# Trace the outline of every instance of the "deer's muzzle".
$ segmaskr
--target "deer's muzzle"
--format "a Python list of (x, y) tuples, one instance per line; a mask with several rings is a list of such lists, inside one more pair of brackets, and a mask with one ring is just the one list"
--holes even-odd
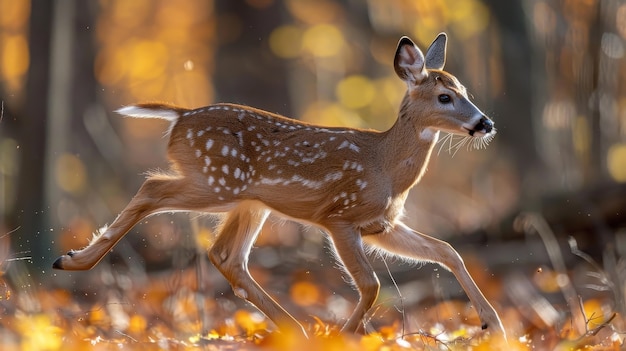
[(473, 129), (469, 131), (470, 136), (474, 136), (475, 132), (481, 132), (486, 134), (490, 133), (493, 129), (493, 121), (491, 120), (487, 117), (483, 116), (480, 120), (474, 127)]

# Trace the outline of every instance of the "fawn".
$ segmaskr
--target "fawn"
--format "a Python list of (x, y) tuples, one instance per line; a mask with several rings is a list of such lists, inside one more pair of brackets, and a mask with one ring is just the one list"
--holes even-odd
[(110, 226), (100, 229), (88, 246), (59, 257), (53, 264), (54, 269), (85, 270), (95, 266), (133, 226), (146, 217), (157, 213), (177, 211), (193, 211), (225, 214), (208, 257), (230, 283), (236, 295), (250, 302), (278, 325), (294, 328), (307, 335), (304, 327), (261, 288), (248, 272), (248, 255), (270, 211), (286, 218), (318, 227), (328, 234), (337, 255), (359, 292), (360, 299), (342, 330), (355, 332), (364, 330), (364, 316), (376, 301), (380, 284), (366, 254), (368, 247), (390, 255), (412, 260), (436, 262), (450, 270), (456, 277), (477, 311), (483, 327), (505, 336), (498, 314), (483, 295), (469, 274), (459, 254), (447, 243), (415, 231), (401, 222), (404, 204), (409, 191), (422, 177), (441, 131), (465, 136), (485, 144), (495, 135), (494, 123), (469, 100), (465, 89), (454, 76), (442, 70), (445, 62), (447, 36), (442, 32), (432, 43), (425, 55), (407, 36), (400, 39), (394, 59), (395, 72), (408, 86), (395, 125), (385, 132), (347, 128), (332, 128), (313, 125), (249, 107), (231, 104), (217, 104), (193, 110), (161, 104), (140, 104), (121, 108), (117, 112), (123, 115), (141, 118), (160, 118), (170, 121), (168, 155), (172, 165), (170, 171), (150, 175), (132, 200)]

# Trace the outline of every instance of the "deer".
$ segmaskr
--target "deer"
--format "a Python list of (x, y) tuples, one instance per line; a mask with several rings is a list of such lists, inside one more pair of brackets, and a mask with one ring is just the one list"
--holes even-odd
[(342, 127), (326, 127), (292, 119), (243, 105), (220, 103), (193, 109), (158, 103), (146, 103), (122, 107), (115, 112), (128, 117), (165, 119), (170, 122), (167, 154), (171, 165), (169, 170), (150, 174), (130, 202), (110, 225), (100, 229), (86, 247), (60, 256), (53, 264), (53, 268), (64, 270), (87, 270), (93, 267), (140, 221), (151, 215), (176, 211), (214, 213), (223, 215), (208, 257), (230, 284), (235, 295), (251, 303), (280, 328), (290, 328), (307, 336), (307, 330), (257, 283), (248, 271), (248, 257), (265, 221), (272, 212), (279, 217), (316, 227), (326, 234), (340, 264), (358, 292), (359, 299), (341, 331), (360, 333), (365, 331), (366, 315), (377, 299), (381, 285), (368, 257), (370, 251), (411, 261), (437, 263), (451, 271), (469, 298), (480, 319), (482, 328), (505, 337), (505, 331), (501, 319), (469, 274), (459, 253), (448, 243), (414, 230), (403, 223), (404, 205), (410, 190), (422, 179), (441, 132), (463, 136), (485, 145), (495, 136), (494, 122), (470, 101), (465, 87), (451, 74), (443, 70), (446, 59), (447, 34), (440, 33), (424, 54), (406, 35), (399, 40), (394, 59), (395, 74), (408, 85), (396, 120), (390, 129), (382, 131)]

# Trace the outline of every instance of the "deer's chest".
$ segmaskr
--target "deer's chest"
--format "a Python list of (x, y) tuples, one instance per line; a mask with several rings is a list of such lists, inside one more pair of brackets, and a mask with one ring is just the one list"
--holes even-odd
[(362, 202), (351, 211), (347, 212), (345, 217), (351, 219), (356, 228), (364, 235), (369, 235), (382, 233), (391, 230), (394, 226), (397, 220), (402, 216), (407, 193), (403, 193), (395, 196), (388, 195), (384, 196), (373, 196), (367, 201)]

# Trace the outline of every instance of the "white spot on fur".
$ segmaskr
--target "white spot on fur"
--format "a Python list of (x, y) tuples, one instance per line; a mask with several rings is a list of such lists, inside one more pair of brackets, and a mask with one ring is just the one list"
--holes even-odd
[(285, 179), (283, 178), (266, 178), (262, 177), (257, 183), (268, 185), (275, 185), (279, 184), (284, 183)]
[(353, 151), (358, 153), (360, 151), (360, 147), (352, 143), (347, 140), (344, 140), (339, 146), (336, 150), (340, 150), (344, 148), (348, 148)]
[(436, 138), (438, 137), (439, 131), (435, 130), (431, 128), (426, 128), (422, 130), (419, 135), (420, 139), (421, 139), (425, 141), (432, 141)]
[(343, 177), (343, 173), (340, 171), (336, 171), (338, 172), (332, 172), (326, 175), (324, 179), (326, 182), (339, 180)]
[(242, 147), (244, 146), (243, 135), (241, 132), (239, 132), (235, 135), (237, 135), (238, 141), (240, 146)]
[(363, 166), (355, 161), (346, 160), (343, 165), (343, 170), (349, 170), (347, 169), (355, 170), (359, 172), (363, 171)]
[(208, 139), (206, 143), (206, 149), (207, 151), (210, 150), (214, 143), (215, 142), (211, 139)]
[(291, 181), (300, 183), (304, 186), (311, 189), (320, 189), (323, 184), (323, 182), (313, 180), (304, 178), (298, 175), (294, 175), (293, 177), (292, 175)]
[(365, 189), (368, 183), (368, 182), (361, 179), (357, 179), (356, 182), (356, 184), (359, 188), (361, 190)]

